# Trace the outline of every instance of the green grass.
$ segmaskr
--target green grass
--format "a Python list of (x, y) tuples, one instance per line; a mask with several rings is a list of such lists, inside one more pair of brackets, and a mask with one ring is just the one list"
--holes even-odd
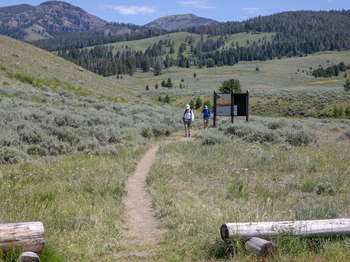
[[(344, 217), (349, 216), (350, 180), (348, 176), (349, 170), (350, 141), (337, 141), (338, 131), (329, 131), (332, 127), (340, 125), (335, 122), (324, 126), (321, 122), (305, 121), (296, 124), (311, 128), (318, 134), (318, 143), (305, 146), (290, 146), (284, 143), (264, 143), (248, 142), (238, 138), (230, 139), (217, 130), (208, 131), (218, 138), (211, 143), (202, 143), (209, 134), (203, 133), (203, 137), (191, 142), (167, 145), (162, 147), (155, 165), (148, 180), (148, 184), (158, 216), (166, 230), (161, 247), (161, 257), (165, 260), (177, 261), (230, 259), (230, 246), (225, 245), (220, 239), (219, 230), (221, 224), (227, 222), (236, 222), (323, 218)], [(286, 236), (275, 240), (279, 247), (272, 261), (348, 261), (350, 257), (348, 246), (350, 240), (316, 240), (320, 242), (318, 250), (313, 249), (310, 242)], [(331, 185), (334, 190), (332, 194), (318, 194), (317, 184)], [(238, 253), (233, 260), (250, 261), (255, 259), (239, 248)], [(252, 125), (257, 124), (261, 121), (268, 122), (272, 120), (253, 120)], [(279, 128), (272, 132), (279, 133)], [(349, 122), (342, 127), (349, 126)]]
[(128, 41), (118, 42), (110, 44), (106, 44), (105, 46), (111, 46), (115, 48), (115, 50), (117, 50), (127, 46), (128, 47), (134, 50), (139, 51), (144, 51), (149, 47), (157, 43), (161, 40), (170, 40), (174, 41), (175, 45), (174, 48), (176, 52), (177, 52), (181, 44), (181, 43), (185, 42), (186, 38), (191, 37), (191, 35), (194, 40), (194, 42), (196, 42), (200, 40), (200, 35), (196, 34), (193, 34), (185, 32), (175, 32), (177, 33), (172, 33), (154, 37), (138, 40)]
[(113, 254), (117, 252), (119, 247), (124, 213), (122, 205), (122, 198), (124, 194), (124, 184), (128, 175), (132, 172), (138, 159), (143, 151), (140, 147), (120, 150), (116, 156), (103, 155), (99, 156), (78, 155), (55, 158), (43, 158), (36, 161), (14, 165), (0, 165), (0, 218), (0, 222), (44, 221), (46, 246), (41, 261), (112, 261)]
[(64, 91), (68, 91), (77, 96), (87, 96), (91, 93), (87, 91), (82, 88), (83, 87), (73, 85), (69, 83), (60, 81), (59, 79), (55, 78), (51, 79), (37, 78), (31, 75), (19, 72), (15, 73), (11, 73), (7, 71), (6, 70), (7, 75), (10, 79), (14, 79), (21, 82), (25, 84), (28, 84), (32, 86), (37, 88), (44, 89), (46, 88), (51, 90), (55, 92)]
[[(334, 105), (341, 106), (345, 108), (350, 106), (350, 92), (345, 92), (343, 86), (345, 82), (344, 75), (330, 79), (316, 79), (308, 73), (311, 68), (316, 68), (320, 65), (326, 66), (330, 64), (336, 64), (342, 61), (350, 65), (350, 54), (348, 50), (341, 52), (332, 52), (320, 53), (304, 57), (286, 58), (260, 62), (242, 62), (234, 66), (229, 66), (213, 68), (191, 69), (173, 67), (164, 71), (160, 76), (155, 76), (151, 73), (137, 73), (133, 76), (126, 76), (122, 79), (110, 78), (114, 82), (125, 88), (129, 87), (132, 91), (152, 98), (156, 101), (159, 96), (169, 95), (173, 105), (183, 107), (194, 97), (201, 96), (206, 100), (212, 100), (212, 92), (218, 89), (222, 82), (232, 78), (239, 79), (243, 90), (249, 90), (252, 98), (251, 107), (253, 114), (276, 116), (301, 116), (324, 117), (332, 117), (332, 112)], [(160, 88), (161, 81), (171, 78), (175, 88)], [(150, 91), (145, 91), (145, 85), (149, 85)], [(160, 85), (158, 89), (153, 88), (156, 84)], [(180, 84), (186, 88), (179, 89)], [(257, 66), (260, 70), (256, 71)], [(197, 78), (192, 77), (196, 74)]]
[(275, 35), (275, 33), (236, 33), (238, 34), (233, 34), (228, 36), (225, 42), (224, 48), (236, 47), (236, 43), (237, 44), (241, 47), (245, 47), (250, 45), (254, 43), (258, 44), (265, 40), (267, 42), (271, 42), (273, 38)]

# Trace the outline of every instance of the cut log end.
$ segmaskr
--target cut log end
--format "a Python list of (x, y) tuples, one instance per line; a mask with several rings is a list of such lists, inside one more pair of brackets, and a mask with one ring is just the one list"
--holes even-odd
[(230, 239), (229, 230), (226, 224), (223, 224), (220, 229), (221, 238), (225, 241), (229, 240)]
[(266, 256), (272, 253), (273, 249), (273, 243), (264, 239), (253, 237), (246, 242), (245, 245), (246, 250), (253, 253), (258, 256)]
[(25, 252), (21, 254), (17, 261), (18, 262), (40, 262), (40, 258), (39, 257), (36, 253), (32, 252)]

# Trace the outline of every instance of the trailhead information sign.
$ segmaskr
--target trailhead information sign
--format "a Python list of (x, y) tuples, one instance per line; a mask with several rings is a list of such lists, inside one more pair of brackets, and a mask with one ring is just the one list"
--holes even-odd
[(214, 108), (213, 112), (214, 114), (213, 121), (213, 125), (216, 126), (216, 122), (217, 116), (231, 117), (231, 122), (234, 123), (234, 117), (246, 116), (246, 121), (250, 120), (249, 119), (249, 92), (243, 93), (216, 93), (214, 90)]

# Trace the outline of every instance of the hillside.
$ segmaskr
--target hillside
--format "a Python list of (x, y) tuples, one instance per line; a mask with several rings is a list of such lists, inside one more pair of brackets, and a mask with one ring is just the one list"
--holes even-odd
[(202, 17), (197, 16), (193, 14), (182, 14), (177, 15), (174, 15), (162, 17), (155, 20), (145, 25), (147, 27), (161, 29), (168, 31), (175, 31), (182, 30), (194, 27), (209, 25), (217, 24), (218, 22), (214, 20)]
[[(201, 38), (200, 34), (196, 34), (185, 32), (177, 32), (173, 33), (165, 34), (158, 36), (138, 40), (124, 41), (89, 47), (89, 49), (96, 47), (112, 47), (116, 51), (122, 49), (126, 47), (136, 51), (140, 51), (144, 52), (148, 49), (162, 41), (163, 42), (170, 41), (174, 43), (174, 53), (175, 57), (178, 54), (179, 48), (182, 44), (187, 44), (191, 39), (191, 45), (194, 46), (200, 42)], [(219, 47), (218, 49), (227, 48), (238, 45), (243, 47), (248, 46), (253, 43), (266, 38), (272, 39), (274, 35), (273, 33), (260, 34), (242, 33), (236, 33), (238, 34), (227, 35), (224, 40), (224, 45)], [(203, 40), (207, 40), (210, 39), (215, 40), (220, 37), (211, 37), (207, 35), (203, 35)], [(165, 55), (170, 55), (170, 50), (166, 50)]]
[[(253, 59), (246, 54), (245, 50), (253, 47), (262, 49), (272, 41), (275, 35), (274, 33), (240, 33), (223, 36), (217, 36), (201, 35), (184, 32), (177, 32), (144, 39), (129, 41), (123, 41), (109, 44), (99, 45), (79, 49), (75, 48), (69, 48), (58, 51), (59, 55), (93, 72), (106, 76), (121, 74), (132, 74), (139, 69), (148, 72), (158, 64), (165, 69), (173, 66), (186, 67), (201, 67), (205, 66), (210, 67), (235, 64), (240, 60)], [(220, 53), (237, 48), (244, 51), (240, 54), (238, 53), (234, 56), (228, 53), (221, 57)], [(214, 58), (213, 54), (220, 56)], [(101, 59), (105, 63), (100, 63)]]
[[(105, 46), (101, 45), (89, 50), (77, 50), (77, 47), (62, 48), (59, 54), (64, 57), (94, 72), (107, 76), (117, 74), (133, 74), (137, 69), (147, 72), (154, 68), (165, 69), (174, 66), (189, 68), (231, 66), (243, 61), (262, 61), (285, 57), (298, 57), (324, 51), (341, 51), (350, 49), (350, 18), (349, 11), (299, 11), (279, 13), (269, 16), (258, 17), (241, 22), (228, 22), (194, 27), (186, 30), (193, 34), (183, 39), (186, 34), (172, 34), (168, 36), (150, 37), (136, 41), (128, 42), (123, 41)], [(101, 59), (104, 63), (100, 63)]]
[[(162, 128), (162, 118), (155, 118), (157, 124), (148, 118), (168, 109), (155, 107), (151, 109), (147, 100), (137, 98), (131, 89), (122, 87), (110, 79), (100, 77), (48, 52), (6, 37), (0, 37), (0, 106), (8, 109), (1, 112), (3, 121), (0, 133), (10, 133), (13, 140), (0, 141), (0, 144), (8, 146), (12, 151), (14, 144), (23, 156), (31, 156), (29, 148), (34, 147), (45, 154), (51, 154), (49, 141), (56, 141), (67, 149), (58, 154), (80, 151), (79, 143), (72, 142), (90, 143), (88, 139), (96, 139), (96, 149), (101, 148), (101, 150), (112, 145), (118, 141), (122, 142), (123, 127), (119, 130), (118, 122), (123, 121), (130, 110), (134, 112), (126, 127), (135, 129), (135, 136), (140, 137), (143, 129), (154, 124)], [(27, 143), (21, 140), (21, 136), (16, 129), (16, 121), (23, 121), (30, 126), (28, 132), (32, 129), (36, 133), (40, 134), (40, 139), (28, 138)], [(95, 129), (99, 126), (106, 134), (99, 134), (94, 132), (86, 133), (89, 128)], [(14, 125), (6, 126), (6, 119), (12, 119)], [(38, 117), (37, 121), (30, 123), (31, 117)], [(5, 161), (4, 155), (0, 154), (0, 162)], [(109, 136), (118, 137), (118, 134), (122, 137), (108, 140)], [(139, 119), (143, 119), (140, 123)]]
[(0, 36), (0, 60), (1, 66), (14, 73), (19, 72), (42, 78), (40, 77), (51, 79), (56, 78), (61, 81), (68, 82), (71, 84), (80, 86), (86, 90), (95, 94), (101, 94), (118, 95), (122, 92), (127, 94), (127, 90), (121, 90), (111, 82), (88, 71), (80, 67), (50, 53), (34, 47), (28, 44), (23, 43), (4, 36)]

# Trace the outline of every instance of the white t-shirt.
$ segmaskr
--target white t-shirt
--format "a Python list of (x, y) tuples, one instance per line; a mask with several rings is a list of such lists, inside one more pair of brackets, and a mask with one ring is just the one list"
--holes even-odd
[(183, 115), (183, 119), (185, 120), (189, 120), (194, 121), (194, 114), (192, 110), (186, 110)]

